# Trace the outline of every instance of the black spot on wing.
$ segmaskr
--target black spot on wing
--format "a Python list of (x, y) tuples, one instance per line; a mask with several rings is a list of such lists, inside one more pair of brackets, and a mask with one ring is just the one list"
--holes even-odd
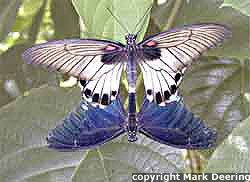
[(86, 85), (87, 81), (85, 80), (80, 80), (80, 84), (84, 87)]
[(159, 104), (162, 102), (162, 98), (160, 92), (157, 92), (156, 95), (156, 103)]
[(147, 92), (148, 95), (152, 95), (152, 90), (150, 89), (148, 89)]
[(91, 95), (91, 90), (87, 88), (84, 92), (85, 95), (88, 99)]
[(175, 93), (177, 89), (176, 85), (171, 85), (171, 93), (174, 94)]
[(164, 96), (165, 100), (168, 100), (171, 95), (169, 92), (170, 91), (164, 91)]
[(99, 94), (95, 93), (92, 98), (93, 103), (94, 102), (98, 102), (99, 98)]
[(117, 92), (116, 91), (112, 91), (112, 96), (116, 96)]
[(179, 73), (177, 73), (174, 78), (176, 83), (180, 80), (181, 76), (181, 74)]
[(108, 97), (109, 99), (108, 94), (103, 94), (101, 102), (102, 105), (108, 105), (109, 103)]

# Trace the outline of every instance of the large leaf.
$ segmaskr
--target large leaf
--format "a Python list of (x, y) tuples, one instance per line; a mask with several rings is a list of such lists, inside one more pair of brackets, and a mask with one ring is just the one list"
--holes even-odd
[(224, 3), (220, 6), (223, 7), (230, 7), (234, 8), (238, 10), (244, 14), (250, 16), (250, 1), (248, 0), (224, 0)]
[(205, 170), (202, 172), (211, 173), (250, 173), (250, 157), (249, 159), (250, 151), (250, 140), (249, 133), (250, 121), (250, 117), (243, 122), (242, 123), (239, 127), (235, 128), (231, 135), (218, 147), (209, 161), (207, 166)]
[[(51, 1), (51, 15), (54, 22), (55, 33), (53, 38), (57, 40), (64, 39), (75, 38), (79, 38), (80, 36), (80, 32), (79, 17), (74, 8), (70, 0), (61, 0), (59, 1)], [(67, 26), (65, 26), (65, 22), (67, 22)]]
[[(139, 36), (138, 41), (142, 39), (147, 28), (148, 21), (143, 22), (142, 21), (135, 31), (136, 25), (140, 19), (144, 15), (146, 11), (152, 4), (152, 0), (132, 0), (128, 3), (127, 1), (119, 0), (110, 0), (104, 1), (94, 0), (90, 1), (86, 0), (72, 0), (73, 3), (84, 24), (86, 30), (82, 30), (90, 34), (86, 35), (93, 37), (97, 37), (113, 39), (113, 40), (120, 41), (124, 43), (124, 36), (129, 33), (136, 33), (138, 30), (141, 24), (143, 24), (143, 30)], [(115, 19), (107, 9), (108, 7), (117, 19)], [(118, 22), (118, 21), (123, 24), (125, 28), (122, 27)], [(148, 16), (146, 20), (150, 20)], [(128, 29), (128, 32), (125, 30)]]
[[(221, 47), (207, 51), (209, 55), (224, 57), (229, 58), (245, 59), (250, 57), (249, 44), (250, 38), (249, 34), (250, 30), (250, 26), (249, 17), (242, 14), (238, 11), (234, 9), (226, 7), (221, 8), (222, 2), (224, 1), (218, 0), (190, 0), (189, 3), (182, 1), (181, 7), (180, 7), (173, 25), (178, 25), (210, 22), (223, 24), (227, 26), (231, 29), (232, 33), (232, 38), (227, 41), (221, 45)], [(167, 21), (170, 16), (172, 6), (169, 5), (169, 1), (168, 2), (156, 8), (153, 14), (154, 22), (160, 27), (164, 27)], [(175, 3), (176, 1), (169, 0), (170, 2)]]
[(40, 88), (32, 90), (27, 97), (19, 97), (16, 101), (1, 108), (0, 113), (0, 126), (1, 124), (0, 133), (0, 167), (0, 181), (2, 182), (30, 180), (36, 176), (36, 179), (47, 179), (49, 172), (51, 181), (55, 181), (56, 177), (64, 175), (65, 170), (72, 173), (74, 165), (78, 164), (83, 154), (82, 152), (77, 152), (72, 155), (72, 153), (60, 153), (56, 151), (50, 150), (47, 147), (46, 140), (45, 140), (48, 133), (48, 129), (54, 127), (58, 121), (64, 117), (74, 106), (79, 103), (80, 94), (79, 89), (75, 89), (71, 90), (54, 87), (44, 86)]
[[(35, 69), (33, 66), (25, 64), (21, 57), (21, 55), (25, 49), (26, 49), (31, 46), (31, 43), (27, 42), (29, 43), (20, 44), (16, 44), (0, 55), (0, 83), (1, 81), (0, 88), (0, 106), (4, 105), (13, 100), (17, 97), (16, 96), (22, 95), (25, 91), (30, 89), (34, 87), (37, 87), (43, 83), (47, 83), (50, 76), (52, 75), (47, 73), (47, 71), (40, 69)], [(11, 82), (13, 86), (10, 85)]]
[(250, 114), (248, 108), (247, 102), (244, 93), (250, 90), (250, 72), (249, 61), (242, 62), (235, 60), (219, 60), (215, 58), (205, 59), (205, 57), (196, 65), (192, 69), (188, 71), (181, 86), (181, 92), (184, 96), (185, 103), (191, 108), (191, 110), (197, 114), (211, 126), (217, 128), (218, 134), (218, 144), (231, 132), (233, 128), (243, 120)]
[(96, 150), (89, 151), (88, 155), (82, 160), (73, 177), (73, 182), (80, 182), (84, 180), (93, 182), (102, 181), (113, 182), (132, 181), (132, 173), (141, 172), (151, 173), (155, 172), (170, 173), (177, 173), (184, 172), (185, 163), (182, 156), (185, 150), (176, 149), (162, 145), (144, 137), (140, 136), (139, 141), (132, 144), (127, 142), (127, 137), (125, 136), (122, 141), (116, 142), (112, 142), (103, 146), (100, 149)]

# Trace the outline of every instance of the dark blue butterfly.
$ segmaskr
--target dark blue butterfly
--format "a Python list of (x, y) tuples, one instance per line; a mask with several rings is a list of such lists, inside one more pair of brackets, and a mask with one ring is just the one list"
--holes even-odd
[(79, 107), (75, 111), (70, 113), (68, 117), (59, 125), (49, 133), (47, 140), (49, 144), (49, 147), (61, 150), (66, 150), (87, 149), (96, 147), (109, 141), (118, 136), (127, 132), (128, 134), (128, 140), (131, 142), (135, 141), (137, 132), (141, 133), (158, 142), (178, 148), (191, 149), (203, 149), (211, 147), (215, 145), (216, 137), (216, 132), (204, 125), (202, 121), (194, 116), (184, 105), (182, 101), (176, 96), (176, 100), (163, 106), (160, 106), (153, 102), (150, 102), (146, 97), (140, 111), (137, 115), (136, 113), (134, 126), (136, 126), (136, 130), (132, 131), (129, 128), (129, 122), (128, 115), (124, 110), (122, 105), (119, 99), (113, 100), (110, 105), (109, 105), (103, 109), (98, 106), (96, 107), (86, 101), (82, 100)]

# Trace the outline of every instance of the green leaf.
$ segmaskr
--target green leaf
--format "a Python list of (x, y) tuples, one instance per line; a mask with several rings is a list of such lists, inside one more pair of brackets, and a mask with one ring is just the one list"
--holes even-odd
[[(21, 95), (27, 90), (33, 87), (38, 87), (42, 84), (47, 83), (50, 78), (52, 74), (48, 74), (48, 72), (42, 69), (34, 69), (34, 66), (26, 64), (22, 59), (21, 56), (25, 49), (29, 48), (32, 44), (33, 43), (28, 42), (24, 44), (16, 44), (0, 55), (0, 106), (4, 105), (11, 101), (15, 99), (17, 95), (12, 96), (11, 92), (13, 91), (16, 92)], [(9, 89), (11, 90), (5, 89), (9, 86), (5, 86), (11, 81), (16, 84), (17, 90)]]
[(32, 179), (47, 179), (49, 173), (50, 175), (50, 181), (53, 181), (64, 174), (65, 171), (69, 171), (73, 172), (73, 167), (78, 164), (80, 160), (83, 156), (84, 152), (75, 152), (74, 154), (55, 151), (47, 148), (46, 139), (48, 134), (48, 130), (53, 128), (58, 122), (78, 104), (79, 104), (80, 92), (78, 88), (73, 89), (66, 89), (48, 86), (45, 85), (42, 87), (31, 91), (27, 97), (20, 97), (15, 101), (5, 106), (0, 109), (0, 139), (0, 182), (19, 181), (28, 181)]
[(8, 1), (0, 1), (0, 36), (0, 41), (4, 40), (8, 34), (11, 30), (12, 26), (14, 23), (16, 19), (17, 12), (20, 6), (20, 0), (10, 0)]
[(245, 121), (240, 124), (239, 127), (235, 128), (232, 133), (217, 149), (214, 153), (212, 157), (210, 159), (206, 168), (203, 172), (208, 173), (249, 173), (250, 171), (250, 157), (249, 159), (250, 151), (250, 142), (249, 133), (250, 121), (250, 117), (248, 117)]
[[(249, 46), (250, 38), (249, 34), (250, 30), (249, 21), (249, 17), (242, 14), (238, 11), (234, 9), (226, 7), (221, 8), (221, 1), (215, 0), (199, 0), (197, 3), (197, 0), (190, 0), (190, 2), (183, 1), (176, 18), (172, 26), (172, 28), (186, 24), (202, 23), (206, 23), (206, 22), (223, 24), (230, 28), (232, 32), (232, 38), (231, 38), (224, 42), (219, 47), (209, 50), (206, 54), (211, 56), (215, 56), (227, 58), (234, 58), (243, 60), (249, 58), (250, 56)], [(169, 5), (169, 3), (166, 3), (157, 7), (153, 13), (153, 18), (155, 23), (161, 28), (165, 26), (170, 16), (172, 6)], [(175, 3), (175, 1), (172, 2)]]
[(244, 14), (248, 16), (250, 16), (250, 1), (248, 0), (224, 0), (224, 3), (220, 6), (223, 7), (230, 7), (234, 8), (238, 10)]
[[(53, 20), (54, 24), (55, 31), (54, 35), (54, 39), (59, 40), (61, 39), (78, 38), (80, 37), (80, 32), (79, 17), (74, 8), (70, 0), (61, 0), (59, 1), (51, 1), (51, 16)], [(65, 26), (65, 22), (67, 22), (67, 26)]]
[[(142, 23), (143, 25), (143, 29), (141, 33), (138, 38), (138, 41), (142, 39), (147, 28), (148, 21), (150, 16), (148, 16), (145, 22), (140, 22), (140, 25), (136, 27), (136, 25), (140, 19), (145, 13), (148, 7), (150, 7), (152, 3), (152, 0), (132, 0), (128, 3), (127, 1), (119, 0), (109, 0), (105, 1), (93, 0), (92, 1), (86, 0), (72, 0), (72, 4), (73, 3), (76, 10), (80, 16), (84, 24), (86, 30), (82, 30), (90, 37), (98, 37), (112, 39), (117, 41), (124, 42), (124, 36), (128, 33), (118, 22), (118, 20), (126, 27), (130, 33), (136, 33), (139, 29)], [(109, 8), (117, 19), (115, 19), (107, 9)], [(135, 27), (137, 28), (135, 31)]]
[(101, 181), (114, 182), (127, 181), (131, 181), (132, 173), (141, 172), (151, 173), (154, 172), (177, 173), (184, 172), (184, 161), (182, 155), (185, 150), (180, 150), (165, 146), (144, 137), (140, 136), (140, 141), (132, 144), (127, 142), (127, 135), (121, 141), (111, 142), (103, 146), (96, 150), (91, 150), (86, 157), (82, 160), (73, 177), (73, 182), (80, 182), (84, 180), (94, 182)]
[(186, 72), (183, 82), (180, 89), (181, 92), (184, 96), (184, 101), (191, 109), (195, 113), (212, 127), (217, 128), (218, 134), (218, 143), (222, 142), (225, 137), (229, 135), (234, 127), (235, 127), (250, 114), (249, 110), (247, 110), (248, 104), (244, 93), (250, 89), (250, 76), (249, 61), (242, 62), (235, 60), (219, 60), (214, 58), (206, 59), (203, 57), (197, 65), (193, 65), (192, 69)]

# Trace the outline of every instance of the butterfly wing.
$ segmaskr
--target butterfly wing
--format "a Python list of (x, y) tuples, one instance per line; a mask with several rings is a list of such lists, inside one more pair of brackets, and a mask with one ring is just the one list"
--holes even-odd
[(110, 41), (91, 39), (79, 39), (77, 40), (69, 40), (53, 41), (31, 47), (24, 52), (23, 57), (29, 64), (41, 65), (53, 71), (56, 70), (63, 73), (66, 73), (79, 79), (83, 87), (82, 93), (84, 97), (89, 99), (89, 101), (100, 103), (104, 105), (110, 104), (112, 94), (115, 99), (118, 92), (120, 79), (124, 61), (124, 46), (123, 44)]
[(176, 101), (168, 103), (164, 106), (160, 106), (153, 102), (151, 102), (147, 99), (145, 99), (140, 112), (138, 114), (139, 128), (139, 132), (145, 135), (158, 142), (178, 148), (187, 149), (204, 149), (209, 148), (215, 145), (216, 139), (216, 132), (212, 129), (208, 128), (199, 118), (194, 117), (193, 113), (187, 110), (182, 101)]
[(93, 148), (97, 146), (105, 143), (125, 132), (123, 125), (125, 120), (124, 111), (123, 107), (119, 99), (112, 101), (112, 103), (103, 109), (95, 107), (83, 100), (81, 102), (79, 107), (75, 111), (70, 113), (69, 116), (64, 119), (62, 124), (57, 125), (55, 129), (51, 130), (47, 138), (48, 143), (50, 148), (53, 148), (66, 151), (74, 150), (79, 149), (84, 149)]
[(176, 90), (182, 79), (185, 70), (187, 66), (191, 65), (203, 52), (210, 48), (214, 47), (220, 43), (226, 38), (230, 36), (230, 32), (225, 26), (217, 24), (195, 24), (193, 25), (189, 25), (179, 28), (157, 34), (146, 39), (139, 43), (140, 58), (138, 61), (143, 74), (145, 87), (148, 99), (154, 101), (159, 104), (164, 101), (168, 101), (171, 95), (176, 94)]

